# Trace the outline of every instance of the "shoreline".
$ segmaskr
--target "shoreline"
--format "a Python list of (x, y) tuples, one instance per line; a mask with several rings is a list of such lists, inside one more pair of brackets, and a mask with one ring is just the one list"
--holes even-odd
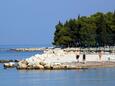
[[(36, 66), (32, 67), (34, 66), (23, 67), (20, 67), (14, 64), (9, 66), (10, 65), (7, 66), (3, 65), (5, 69), (10, 68), (16, 68), (18, 70), (74, 70), (85, 69), (100, 68), (115, 68), (115, 62), (111, 61), (95, 62), (97, 61), (90, 61), (85, 63), (81, 62), (77, 63), (79, 62), (69, 62), (53, 65), (44, 65), (44, 68), (43, 65), (41, 67), (40, 65), (35, 67)], [(16, 61), (15, 63), (17, 63)]]
[[(42, 49), (46, 49), (44, 50), (43, 50), (43, 54), (35, 54), (35, 55), (21, 60), (17, 62), (14, 61), (13, 66), (15, 67), (19, 70), (23, 70), (21, 69), (28, 70), (47, 70), (45, 69), (51, 70), (55, 70), (76, 69), (83, 69), (94, 68), (111, 67), (115, 67), (115, 53), (111, 53), (107, 52), (103, 53), (101, 60), (100, 60), (98, 52), (86, 52), (85, 55), (85, 60), (83, 60), (83, 54), (84, 56), (83, 50), (81, 53), (80, 51), (79, 60), (76, 59), (76, 51), (80, 49), (78, 48), (69, 48), (65, 49), (57, 48), (39, 48)], [(12, 67), (12, 63), (10, 63), (10, 61), (12, 62), (12, 60), (9, 61), (9, 64), (8, 61), (3, 60), (2, 63), (4, 63), (4, 67), (8, 68)], [(31, 48), (26, 48), (26, 51), (31, 50)], [(24, 51), (25, 51), (25, 47), (24, 50), (23, 49), (23, 48), (20, 48), (19, 47), (19, 52), (20, 50), (21, 49)], [(32, 48), (32, 52), (33, 50), (35, 48)], [(17, 64), (14, 66), (15, 62)], [(35, 49), (37, 50), (36, 47)]]

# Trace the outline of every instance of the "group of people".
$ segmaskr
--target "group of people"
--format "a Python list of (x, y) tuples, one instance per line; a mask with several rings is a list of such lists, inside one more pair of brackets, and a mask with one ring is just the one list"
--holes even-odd
[[(80, 54), (80, 50), (77, 50), (76, 53), (76, 58), (77, 62), (79, 62)], [(102, 61), (102, 57), (104, 52), (102, 51), (104, 50), (100, 50), (99, 53), (99, 61)], [(86, 54), (87, 53), (83, 52), (83, 56), (82, 59), (83, 63), (86, 63)]]

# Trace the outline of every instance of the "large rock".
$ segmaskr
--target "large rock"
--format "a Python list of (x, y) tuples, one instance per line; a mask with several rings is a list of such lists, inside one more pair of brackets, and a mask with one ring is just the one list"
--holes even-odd
[(18, 63), (17, 69), (27, 69), (28, 67), (28, 62), (25, 60), (23, 60), (19, 62)]
[(39, 64), (35, 65), (33, 65), (33, 68), (36, 69), (44, 69), (44, 66)]
[(53, 69), (53, 66), (50, 64), (45, 64), (44, 67), (46, 69)]
[(15, 67), (17, 65), (13, 62), (8, 62), (10, 63), (4, 63), (4, 67), (7, 68)]
[(42, 61), (38, 63), (41, 65), (44, 66), (46, 65), (46, 63)]
[(47, 69), (58, 69), (56, 70), (60, 69), (64, 69), (66, 67), (60, 63), (48, 63), (50, 64), (46, 63), (48, 64), (44, 65), (44, 68)]
[(60, 63), (54, 63), (53, 65), (53, 69), (63, 69), (65, 67)]

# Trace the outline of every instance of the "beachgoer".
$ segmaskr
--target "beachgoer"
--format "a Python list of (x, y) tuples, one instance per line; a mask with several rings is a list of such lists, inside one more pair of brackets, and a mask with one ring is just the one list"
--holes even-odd
[(78, 49), (76, 52), (76, 58), (77, 62), (79, 62), (80, 52)]
[(102, 49), (100, 52), (99, 50), (99, 60), (102, 61), (102, 57), (104, 52), (103, 51)]
[(83, 63), (86, 63), (86, 55), (84, 51), (83, 56)]

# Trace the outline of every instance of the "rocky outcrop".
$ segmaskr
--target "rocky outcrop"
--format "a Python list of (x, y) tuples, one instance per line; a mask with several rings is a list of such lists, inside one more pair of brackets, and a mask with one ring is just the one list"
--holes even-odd
[(63, 63), (53, 63), (49, 64), (51, 63), (45, 63), (47, 64), (43, 63), (42, 64), (40, 63), (33, 65), (28, 65), (25, 61), (21, 61), (18, 65), (17, 69), (21, 69), (34, 70), (38, 69), (39, 70), (58, 70), (62, 69), (66, 70), (71, 69), (81, 69), (96, 68), (111, 67), (115, 67), (115, 62), (108, 62), (110, 61), (102, 62), (93, 62), (81, 63), (83, 62), (79, 63), (75, 62)]
[[(37, 54), (33, 56), (29, 57), (31, 58), (26, 58), (26, 59), (19, 62), (18, 63), (17, 69), (33, 69), (31, 70), (36, 69), (50, 70), (67, 69), (84, 69), (89, 68), (104, 67), (115, 67), (115, 63), (115, 61), (113, 60), (109, 60), (108, 62), (108, 56), (104, 55), (106, 56), (103, 55), (103, 59), (101, 62), (98, 60), (98, 55), (92, 54), (94, 55), (90, 55), (90, 54), (86, 56), (86, 61), (83, 61), (82, 59), (83, 55), (81, 53), (79, 60), (79, 62), (76, 61), (76, 56), (74, 51), (69, 52), (68, 50), (68, 52), (63, 50), (57, 49), (53, 50), (51, 50), (47, 51), (42, 54)], [(109, 55), (110, 58), (111, 56), (111, 58), (115, 56), (115, 55)], [(104, 64), (102, 64), (102, 62), (103, 60)], [(112, 61), (113, 61), (114, 61), (113, 63)]]
[(21, 60), (23, 61), (18, 62), (17, 69), (27, 69), (28, 67), (28, 62), (25, 60)]
[(2, 64), (4, 65), (4, 68), (12, 68), (16, 66), (17, 65), (13, 62), (8, 62), (10, 63), (6, 63)]

